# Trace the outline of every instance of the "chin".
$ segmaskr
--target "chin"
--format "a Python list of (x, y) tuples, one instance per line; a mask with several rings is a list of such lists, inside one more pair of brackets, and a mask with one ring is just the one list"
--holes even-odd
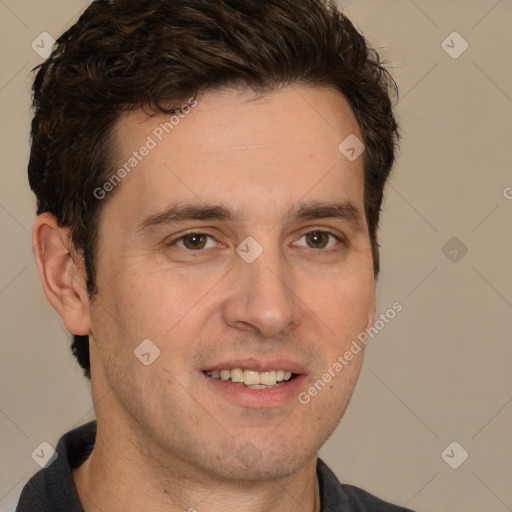
[(234, 446), (229, 447), (230, 456), (225, 456), (220, 460), (211, 460), (211, 467), (205, 468), (207, 472), (215, 474), (221, 478), (240, 483), (260, 482), (284, 479), (298, 472), (307, 464), (316, 457), (318, 450), (312, 447), (307, 447), (302, 442), (299, 446), (283, 445), (277, 447), (267, 444), (259, 447), (249, 441), (241, 446), (239, 442)]
[(260, 482), (282, 480), (296, 473), (305, 466), (309, 459), (298, 461), (295, 459), (288, 459), (280, 460), (278, 466), (273, 463), (258, 463), (253, 466), (248, 467), (242, 463), (237, 466), (227, 466), (220, 468), (216, 468), (217, 475), (232, 482), (245, 483), (256, 483)]

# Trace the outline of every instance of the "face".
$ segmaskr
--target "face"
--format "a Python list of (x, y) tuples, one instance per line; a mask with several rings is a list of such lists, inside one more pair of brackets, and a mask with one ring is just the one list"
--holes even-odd
[[(140, 452), (154, 460), (222, 478), (253, 480), (282, 477), (294, 473), (312, 459), (339, 421), (350, 399), (362, 363), (362, 350), (338, 373), (332, 367), (373, 319), (375, 305), (373, 266), (363, 203), (363, 156), (350, 162), (337, 147), (351, 133), (362, 139), (355, 117), (344, 98), (333, 90), (305, 87), (287, 87), (260, 98), (249, 91), (206, 92), (167, 133), (162, 126), (171, 116), (145, 117), (140, 113), (128, 113), (118, 124), (114, 134), (119, 168), (135, 157), (112, 196), (107, 198), (101, 214), (96, 265), (99, 293), (89, 306), (93, 392), (98, 400), (96, 413), (129, 437)], [(307, 392), (317, 382), (317, 394)], [(330, 380), (324, 377), (331, 367)]]

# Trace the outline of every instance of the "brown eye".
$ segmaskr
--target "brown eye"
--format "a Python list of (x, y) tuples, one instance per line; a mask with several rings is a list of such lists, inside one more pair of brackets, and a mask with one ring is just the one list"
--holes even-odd
[(344, 238), (329, 231), (318, 229), (314, 229), (304, 234), (293, 245), (318, 250), (323, 250), (327, 252), (331, 250), (335, 250), (341, 246), (347, 247), (347, 244)]
[(186, 249), (193, 250), (199, 250), (204, 249), (208, 240), (208, 235), (201, 234), (195, 233), (191, 233), (185, 235), (181, 238), (183, 245)]
[(322, 249), (326, 247), (329, 242), (330, 234), (326, 232), (320, 231), (313, 231), (305, 234), (307, 244), (312, 248), (318, 249)]

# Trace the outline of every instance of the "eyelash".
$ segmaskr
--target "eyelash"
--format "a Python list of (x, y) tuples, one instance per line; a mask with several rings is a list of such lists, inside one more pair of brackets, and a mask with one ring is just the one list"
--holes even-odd
[[(348, 242), (345, 237), (326, 230), (314, 228), (300, 235), (299, 240), (308, 235), (314, 233), (325, 234), (337, 240), (343, 248), (348, 248)], [(194, 234), (197, 235), (202, 235), (207, 237), (211, 240), (215, 240), (214, 236), (207, 233), (203, 233), (198, 231), (191, 231), (165, 243), (165, 247), (170, 247), (175, 246), (178, 242), (183, 240), (186, 236)], [(193, 250), (182, 247), (179, 248), (187, 251), (195, 256), (199, 256), (205, 253), (207, 249)], [(327, 249), (320, 249), (310, 248), (310, 249), (327, 253), (333, 252), (339, 250), (339, 246)]]

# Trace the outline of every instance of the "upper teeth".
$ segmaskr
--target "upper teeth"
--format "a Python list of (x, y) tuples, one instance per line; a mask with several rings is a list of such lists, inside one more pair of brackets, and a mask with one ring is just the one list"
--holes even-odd
[(230, 370), (224, 369), (222, 370), (206, 371), (205, 374), (214, 378), (225, 380), (231, 379), (232, 382), (243, 383), (246, 385), (276, 385), (277, 382), (288, 381), (292, 375), (292, 371), (276, 370), (261, 372), (250, 370), (245, 370), (238, 368)]

